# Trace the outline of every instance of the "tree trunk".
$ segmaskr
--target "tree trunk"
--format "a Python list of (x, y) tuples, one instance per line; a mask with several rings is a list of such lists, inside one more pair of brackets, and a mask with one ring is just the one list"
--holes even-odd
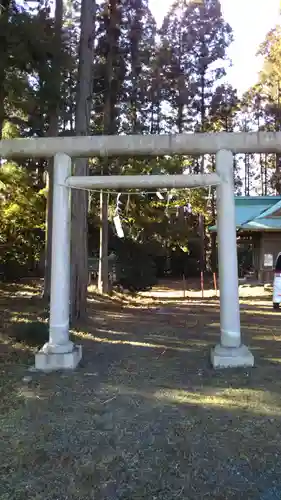
[(267, 196), (268, 192), (268, 184), (267, 167), (267, 162), (268, 158), (266, 154), (265, 153), (264, 160), (264, 195)]
[(261, 185), (261, 195), (264, 196), (264, 190), (265, 192), (264, 185), (264, 175), (263, 160), (263, 156), (264, 155), (260, 154), (260, 169)]
[[(60, 101), (61, 73), (61, 63), (62, 41), (61, 36), (62, 32), (63, 10), (63, 0), (56, 0), (55, 19), (55, 29), (54, 42), (56, 49), (54, 53), (52, 69), (52, 77), (53, 97), (50, 106), (49, 127), (47, 135), (49, 137), (54, 137), (58, 136), (59, 130), (59, 105)], [(47, 186), (48, 190), (47, 192), (46, 219), (45, 254), (44, 288), (43, 295), (48, 301), (50, 296), (51, 272), (52, 233), (53, 213), (53, 176), (54, 160), (52, 157), (48, 162)]]
[[(199, 216), (199, 227), (200, 249), (200, 269), (201, 277), (205, 270), (205, 223), (204, 214), (201, 213)], [(205, 70), (202, 71), (201, 78), (201, 107), (200, 111), (201, 117), (201, 133), (205, 132), (205, 111), (206, 113), (205, 106)], [(202, 155), (200, 169), (200, 173), (203, 174), (204, 172), (205, 161), (205, 157)]]
[(4, 104), (6, 95), (5, 88), (6, 71), (8, 62), (8, 46), (7, 33), (9, 21), (9, 11), (11, 0), (2, 0), (0, 6), (0, 21), (1, 39), (0, 50), (1, 54), (0, 61), (0, 140), (2, 137), (2, 133), (5, 115), (5, 111)]
[(109, 289), (108, 276), (108, 194), (101, 190), (100, 193), (100, 237), (99, 260), (98, 288), (101, 293), (108, 293)]
[[(202, 214), (199, 214), (199, 222), (198, 220), (199, 228), (200, 248), (200, 273), (203, 273), (205, 270), (205, 223), (204, 214), (200, 213)], [(201, 162), (201, 164), (200, 173), (204, 174), (204, 157), (203, 155)]]
[(139, 58), (139, 46), (141, 34), (141, 19), (142, 13), (140, 9), (136, 5), (134, 15), (130, 19), (130, 32), (129, 36), (130, 40), (131, 73), (131, 96), (130, 100), (131, 116), (131, 129), (133, 134), (137, 134), (139, 132), (138, 115), (137, 113), (138, 109), (138, 99), (139, 77), (141, 69), (141, 66)]
[[(72, 190), (72, 227), (71, 250), (71, 320), (73, 321), (86, 316), (87, 304), (88, 262), (88, 246), (87, 223), (88, 197), (86, 191), (76, 190)], [(77, 136), (86, 136), (89, 132), (90, 115), (91, 109), (92, 81), (95, 18), (96, 8), (96, 4), (94, 0), (82, 0), (81, 9), (80, 34), (78, 80), (75, 122)], [(75, 165), (74, 174), (80, 176), (88, 174), (88, 159), (81, 158), (75, 161)]]
[[(117, 0), (113, 0), (109, 2), (108, 17), (108, 30), (107, 34), (108, 40), (108, 49), (106, 69), (106, 87), (103, 118), (103, 132), (108, 135), (115, 131), (115, 125), (112, 121), (112, 89), (114, 53), (116, 42), (116, 35), (118, 30), (116, 30), (117, 22)], [(100, 239), (99, 262), (99, 269), (98, 288), (101, 293), (108, 293), (109, 289), (108, 274), (108, 196), (102, 189), (100, 192)], [(109, 168), (108, 159), (104, 157), (102, 172), (104, 175), (108, 175)]]
[[(281, 161), (281, 156), (280, 154), (276, 154), (276, 175), (277, 179), (280, 179)], [(279, 113), (277, 114), (276, 110), (275, 112), (275, 131), (278, 132), (280, 131), (280, 124)], [(279, 85), (278, 83), (277, 92), (277, 108), (279, 111), (280, 97), (280, 90)], [(279, 182), (276, 182), (276, 194), (279, 195), (281, 194), (280, 180)]]
[[(217, 237), (216, 232), (212, 232), (211, 235), (211, 268), (213, 274), (217, 271)], [(216, 225), (216, 213), (215, 190), (213, 186), (212, 185), (211, 192), (211, 203), (212, 225)], [(216, 157), (212, 156), (212, 172), (215, 172), (216, 169), (215, 164), (215, 158)]]

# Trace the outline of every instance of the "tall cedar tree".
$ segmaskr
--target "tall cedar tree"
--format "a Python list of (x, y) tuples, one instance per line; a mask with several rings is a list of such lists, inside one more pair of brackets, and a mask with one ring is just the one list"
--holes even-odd
[[(198, 132), (205, 132), (207, 128), (209, 109), (212, 96), (221, 77), (225, 75), (224, 60), (226, 56), (226, 50), (232, 40), (232, 30), (228, 23), (223, 19), (219, 0), (208, 0), (199, 4), (195, 2), (187, 3), (183, 0), (177, 0), (172, 6), (170, 11), (164, 21), (161, 31), (161, 37), (162, 45), (166, 52), (168, 60), (166, 80), (167, 90), (167, 99), (169, 104), (171, 125), (180, 133), (186, 130), (190, 130)], [(199, 213), (199, 234), (201, 245), (200, 266), (202, 272), (205, 267), (205, 234), (203, 213)], [(202, 157), (198, 168), (198, 159), (196, 170), (204, 173), (204, 157)]]
[[(71, 317), (73, 321), (86, 315), (87, 297), (88, 271), (88, 234), (87, 223), (88, 197), (86, 192), (81, 190), (73, 190), (72, 195), (72, 218), (71, 273)], [(75, 123), (76, 135), (81, 136), (89, 135), (90, 118), (92, 99), (92, 89), (93, 57), (95, 26), (96, 5), (94, 0), (82, 0), (81, 7), (80, 39), (79, 54), (79, 63), (77, 93)], [(81, 158), (75, 161), (74, 174), (81, 176), (88, 174), (88, 159)]]
[[(52, 61), (52, 80), (47, 84), (52, 85), (51, 99), (49, 101), (49, 127), (47, 133), (48, 137), (56, 137), (59, 133), (59, 124), (61, 97), (60, 93), (61, 87), (62, 53), (62, 33), (63, 11), (63, 0), (56, 0), (55, 9), (54, 34), (54, 43), (56, 47)], [(52, 239), (53, 213), (53, 206), (52, 202), (53, 198), (54, 166), (54, 160), (52, 157), (48, 162), (48, 191), (47, 198), (46, 221), (46, 238), (45, 261), (44, 290), (44, 296), (49, 299), (50, 293), (51, 271)]]
[[(114, 119), (116, 99), (116, 87), (114, 90), (114, 82), (116, 62), (119, 50), (120, 25), (121, 21), (120, 0), (111, 0), (108, 4), (104, 6), (102, 14), (102, 21), (105, 27), (105, 52), (106, 62), (104, 74), (104, 92), (103, 121), (102, 129), (104, 134), (109, 135), (116, 133), (116, 124)], [(101, 190), (100, 193), (100, 239), (98, 285), (100, 292), (104, 293), (108, 292), (108, 198), (108, 194)], [(109, 160), (105, 157), (102, 161), (102, 174), (108, 175), (109, 171)]]

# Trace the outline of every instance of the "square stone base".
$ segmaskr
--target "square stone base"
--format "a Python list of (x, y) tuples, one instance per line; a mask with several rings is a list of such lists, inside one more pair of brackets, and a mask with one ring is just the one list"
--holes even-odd
[(242, 345), (236, 348), (228, 348), (218, 345), (213, 349), (211, 351), (211, 362), (214, 368), (223, 368), (246, 367), (254, 367), (254, 357), (246, 345)]
[(67, 370), (71, 370), (76, 368), (80, 361), (82, 357), (82, 345), (74, 345), (74, 349), (70, 352), (64, 353), (59, 353), (43, 352), (43, 350), (38, 351), (35, 355), (35, 370), (44, 371)]

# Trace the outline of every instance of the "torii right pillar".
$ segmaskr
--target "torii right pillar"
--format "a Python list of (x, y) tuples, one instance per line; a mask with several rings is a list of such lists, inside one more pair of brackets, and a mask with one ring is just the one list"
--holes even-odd
[(211, 361), (214, 368), (251, 367), (254, 365), (254, 358), (248, 347), (242, 344), (241, 339), (238, 271), (236, 235), (235, 205), (233, 165), (233, 155), (231, 151), (225, 150), (220, 150), (216, 156), (216, 170), (221, 178), (222, 182), (217, 188), (217, 218), (218, 240), (219, 274), (220, 298), (220, 320), (221, 336), (220, 343), (211, 352)]

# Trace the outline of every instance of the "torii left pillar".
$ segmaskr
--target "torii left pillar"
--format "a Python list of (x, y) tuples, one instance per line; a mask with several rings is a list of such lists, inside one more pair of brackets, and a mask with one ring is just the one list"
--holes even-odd
[(49, 340), (35, 356), (35, 369), (44, 371), (48, 371), (64, 369), (74, 369), (80, 361), (82, 356), (82, 347), (74, 345), (70, 340), (69, 335), (70, 276), (70, 237), (71, 215), (71, 205), (70, 188), (65, 185), (65, 181), (71, 174), (71, 158), (65, 154), (56, 154), (54, 160), (53, 218), (52, 240), (51, 294), (50, 305)]

